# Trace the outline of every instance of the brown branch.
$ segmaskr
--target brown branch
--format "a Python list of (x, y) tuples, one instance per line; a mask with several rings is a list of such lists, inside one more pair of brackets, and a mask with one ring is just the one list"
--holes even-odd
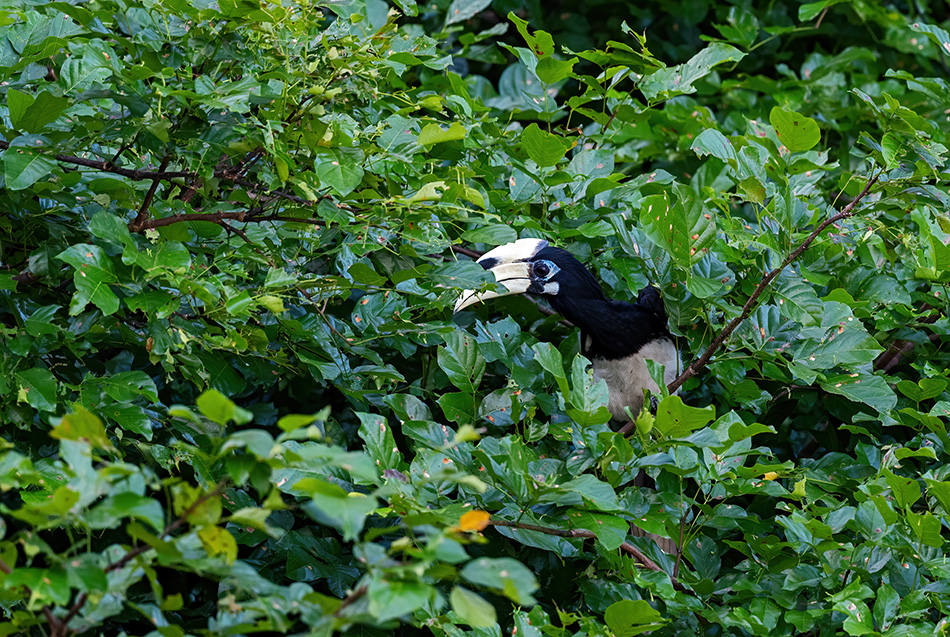
[[(45, 616), (50, 627), (50, 636), (57, 637), (63, 635), (63, 630), (66, 623), (56, 618), (49, 606), (43, 606), (43, 613)], [(4, 560), (0, 559), (0, 571), (4, 574), (8, 575), (12, 572), (11, 568)]]
[[(512, 522), (492, 519), (488, 521), (488, 525), (513, 528), (538, 532), (559, 537), (590, 539), (597, 539), (597, 535), (591, 531), (583, 529), (560, 529), (519, 522)], [(663, 571), (658, 565), (631, 544), (624, 542), (620, 545), (621, 550), (633, 556), (644, 568), (654, 571)], [(671, 578), (675, 587), (682, 587), (676, 580)]]
[[(281, 191), (268, 191), (263, 187), (256, 183), (239, 176), (232, 174), (232, 171), (226, 170), (215, 170), (214, 177), (227, 180), (247, 188), (253, 192), (265, 192), (267, 196), (285, 199), (303, 205), (312, 206), (315, 202)], [(321, 195), (319, 200), (330, 198), (330, 195)]]
[(853, 215), (856, 205), (866, 197), (872, 187), (877, 181), (880, 176), (874, 176), (867, 181), (866, 185), (859, 195), (848, 204), (838, 213), (821, 222), (804, 241), (787, 256), (779, 266), (765, 275), (753, 291), (744, 305), (740, 314), (735, 318), (720, 332), (701, 356), (693, 361), (668, 387), (669, 392), (673, 393), (681, 387), (685, 381), (694, 376), (708, 364), (712, 357), (725, 341), (733, 332), (751, 313), (761, 294), (781, 272), (788, 265), (797, 258), (809, 247), (816, 237), (830, 225)]
[(340, 617), (343, 610), (350, 605), (361, 598), (368, 592), (368, 588), (365, 584), (352, 591), (347, 597), (343, 599), (341, 605), (333, 612), (334, 617)]
[[(186, 178), (194, 176), (191, 172), (167, 172), (127, 169), (112, 165), (111, 162), (99, 160), (91, 160), (79, 157), (57, 154), (53, 158), (60, 162), (80, 166), (126, 177), (135, 180), (152, 180), (156, 179), (169, 180), (176, 178)], [(11, 148), (9, 142), (0, 141), (0, 150), (7, 150)]]
[[(187, 522), (188, 517), (194, 513), (199, 507), (212, 498), (220, 495), (226, 487), (226, 481), (222, 480), (218, 484), (215, 489), (199, 497), (175, 520), (166, 526), (159, 537), (163, 537), (169, 535)], [(103, 572), (108, 573), (121, 569), (134, 559), (151, 548), (148, 544), (138, 546), (130, 550), (118, 560), (106, 566)], [(61, 625), (65, 627), (81, 610), (88, 598), (87, 594), (83, 591), (77, 598), (73, 605), (61, 621)]]
[(257, 218), (250, 220), (251, 221), (259, 222), (270, 221), (281, 221), (306, 224), (320, 226), (324, 226), (325, 222), (321, 220), (315, 219), (295, 217), (291, 217), (279, 215), (273, 215), (265, 217)]
[[(886, 350), (874, 361), (874, 369), (888, 372), (900, 363), (903, 356), (913, 351), (916, 344), (912, 341), (896, 340), (890, 344)], [(931, 324), (936, 322), (943, 314), (939, 311), (919, 319), (918, 324)], [(925, 312), (934, 308), (925, 302), (920, 309), (920, 312)], [(928, 336), (932, 343), (940, 336), (936, 334), (932, 334)]]
[[(156, 191), (162, 180), (158, 176), (152, 180), (152, 184), (148, 190), (136, 217), (129, 225), (130, 232), (138, 232), (144, 225), (149, 218), (149, 210)], [(171, 155), (166, 155), (162, 160), (158, 172), (163, 174), (171, 159)]]
[(465, 248), (461, 246), (453, 245), (451, 248), (453, 252), (464, 255), (476, 260), (481, 257), (484, 253), (478, 251)]
[[(201, 180), (199, 174), (188, 171), (159, 171), (127, 169), (116, 166), (109, 161), (99, 160), (92, 160), (80, 157), (61, 154), (57, 154), (52, 157), (59, 162), (93, 169), (103, 172), (122, 176), (137, 181), (152, 181), (157, 180), (170, 181), (177, 179)], [(249, 189), (255, 192), (268, 192), (268, 196), (285, 199), (303, 205), (309, 206), (314, 205), (312, 201), (281, 191), (275, 191), (269, 192), (262, 186), (235, 174), (233, 170), (226, 169), (214, 170), (213, 177), (226, 180)], [(0, 140), (0, 150), (8, 150), (12, 148), (9, 142)], [(182, 186), (183, 190), (187, 190), (190, 186)], [(329, 198), (328, 194), (321, 198)]]
[(245, 221), (246, 212), (242, 211), (236, 212), (198, 213), (179, 214), (157, 219), (147, 219), (138, 229), (139, 231), (168, 226), (175, 223), (193, 221), (203, 221), (218, 224), (225, 220), (230, 220)]

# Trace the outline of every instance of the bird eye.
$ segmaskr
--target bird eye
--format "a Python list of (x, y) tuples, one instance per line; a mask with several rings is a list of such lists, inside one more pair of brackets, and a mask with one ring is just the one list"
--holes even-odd
[(547, 279), (558, 271), (557, 266), (547, 260), (536, 261), (533, 268), (535, 276), (541, 279)]

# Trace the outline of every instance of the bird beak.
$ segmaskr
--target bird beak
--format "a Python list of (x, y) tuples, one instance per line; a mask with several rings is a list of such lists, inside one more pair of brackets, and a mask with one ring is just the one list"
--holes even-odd
[(462, 292), (454, 307), (454, 312), (458, 312), (466, 307), (488, 299), (527, 292), (532, 284), (530, 260), (549, 244), (542, 239), (522, 239), (512, 243), (497, 247), (483, 255), (476, 261), (484, 268), (493, 273), (498, 284), (504, 287), (504, 291), (487, 290), (479, 292), (474, 290), (466, 290)]

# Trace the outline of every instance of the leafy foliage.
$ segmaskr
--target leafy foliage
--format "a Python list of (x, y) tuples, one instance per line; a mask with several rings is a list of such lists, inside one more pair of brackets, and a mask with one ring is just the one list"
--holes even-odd
[[(945, 530), (950, 524), (950, 358), (946, 346), (950, 247), (948, 25), (912, 6), (828, 0), (755, 9), (709, 2), (557, 4), (544, 13), (516, 2), (288, 2), (95, 0), (87, 3), (13, 2), (0, 9), (0, 331), (0, 397), (4, 423), (0, 465), (0, 598), (8, 633), (385, 633), (418, 626), (435, 634), (660, 635), (931, 635), (945, 630), (949, 595)], [(579, 350), (576, 332), (521, 297), (451, 316), (458, 292), (495, 284), (470, 257), (524, 236), (543, 236), (571, 250), (594, 270), (611, 298), (632, 298), (648, 281), (660, 286), (688, 368), (681, 389), (619, 432)], [(672, 556), (639, 531), (669, 539)]]

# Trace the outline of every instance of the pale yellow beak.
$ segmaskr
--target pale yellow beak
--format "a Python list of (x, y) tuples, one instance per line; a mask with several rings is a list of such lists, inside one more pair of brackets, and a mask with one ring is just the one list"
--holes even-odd
[(512, 243), (497, 247), (481, 256), (477, 262), (494, 274), (496, 281), (505, 288), (505, 291), (484, 290), (480, 292), (473, 290), (466, 290), (462, 292), (454, 307), (454, 313), (467, 307), (489, 299), (527, 292), (532, 282), (530, 277), (531, 271), (530, 259), (536, 255), (539, 251), (548, 246), (548, 242), (541, 239), (521, 239)]

